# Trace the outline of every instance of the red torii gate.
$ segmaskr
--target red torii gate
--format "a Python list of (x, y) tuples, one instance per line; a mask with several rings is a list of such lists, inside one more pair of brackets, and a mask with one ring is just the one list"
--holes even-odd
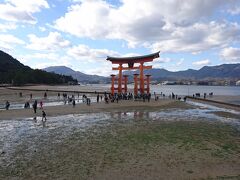
[[(150, 85), (149, 87), (150, 81), (150, 76), (152, 75), (146, 75), (144, 78), (144, 69), (152, 69), (152, 66), (144, 66), (145, 61), (146, 62), (152, 62), (153, 60), (154, 59), (159, 57), (159, 55), (160, 51), (155, 53), (147, 55), (142, 56), (128, 57), (110, 57), (108, 56), (106, 60), (111, 61), (113, 65), (114, 64), (120, 65), (116, 68), (113, 67), (112, 70), (117, 70), (119, 71), (118, 78), (116, 78), (116, 75), (111, 75), (112, 79), (111, 93), (114, 94), (116, 89), (118, 93), (122, 93), (124, 89), (124, 93), (128, 92), (127, 91), (127, 85), (128, 79), (127, 75), (122, 76), (122, 71), (125, 70), (138, 70), (139, 68), (140, 74), (134, 74), (134, 94), (137, 95), (139, 90), (141, 94), (145, 94), (145, 89), (148, 94), (150, 91)], [(118, 82), (118, 87), (116, 88), (114, 87), (116, 79)], [(134, 66), (134, 63), (139, 63), (140, 65), (138, 66)], [(123, 63), (128, 65), (127, 67), (123, 67)], [(146, 89), (145, 87), (145, 80), (147, 84), (147, 85)], [(140, 88), (138, 88), (138, 80), (139, 82)], [(124, 84), (124, 88), (123, 89), (122, 84)]]

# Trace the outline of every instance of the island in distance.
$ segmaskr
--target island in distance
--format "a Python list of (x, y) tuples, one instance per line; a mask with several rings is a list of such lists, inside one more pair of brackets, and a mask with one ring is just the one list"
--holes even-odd
[[(165, 69), (158, 69), (154, 68), (150, 70), (146, 70), (145, 73), (152, 75), (152, 82), (156, 84), (165, 82), (166, 80), (170, 84), (184, 84), (207, 85), (235, 85), (240, 79), (240, 63), (236, 64), (224, 64), (216, 66), (205, 66), (198, 70), (189, 69), (184, 71), (180, 71), (172, 72)], [(77, 71), (65, 66), (53, 66), (43, 69), (48, 72), (53, 72), (57, 74), (66, 75), (71, 76), (76, 79), (81, 83), (110, 83), (110, 77), (107, 77), (95, 75), (90, 75)], [(129, 75), (129, 80), (132, 81), (133, 79), (133, 74), (138, 72), (136, 71), (126, 71), (123, 73)]]

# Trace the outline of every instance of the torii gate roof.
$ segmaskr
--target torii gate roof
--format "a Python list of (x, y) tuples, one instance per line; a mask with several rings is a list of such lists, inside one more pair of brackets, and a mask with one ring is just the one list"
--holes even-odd
[(127, 63), (134, 63), (145, 62), (149, 62), (153, 61), (153, 59), (160, 57), (159, 55), (160, 51), (157, 52), (152, 54), (142, 56), (126, 57), (112, 57), (108, 56), (106, 60), (110, 61), (114, 64)]

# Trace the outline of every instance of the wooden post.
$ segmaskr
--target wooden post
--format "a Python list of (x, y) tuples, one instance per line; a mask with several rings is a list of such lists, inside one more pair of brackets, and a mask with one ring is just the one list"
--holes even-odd
[(138, 95), (138, 75), (140, 74), (134, 74), (134, 95)]
[(127, 93), (127, 87), (128, 79), (128, 75), (124, 75), (124, 93)]
[(122, 93), (122, 64), (119, 64), (119, 71), (118, 84), (118, 93)]
[(141, 62), (139, 67), (140, 73), (140, 93), (143, 94), (144, 94), (144, 72), (143, 74), (144, 65), (143, 67), (144, 62)]
[(114, 95), (114, 91), (115, 77), (117, 75), (112, 74), (111, 77), (112, 82), (111, 87), (111, 94)]
[(151, 75), (146, 75), (147, 88), (146, 91), (147, 89), (147, 94), (149, 94), (150, 90), (150, 79)]

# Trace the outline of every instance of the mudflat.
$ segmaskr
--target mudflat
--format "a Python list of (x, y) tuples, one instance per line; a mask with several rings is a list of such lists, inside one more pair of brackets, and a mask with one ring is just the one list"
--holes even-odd
[[(70, 105), (47, 106), (43, 108), (47, 115), (47, 121), (42, 121), (40, 108), (35, 115), (32, 109), (16, 109), (0, 111), (0, 179), (110, 179), (236, 179), (240, 179), (240, 111), (236, 109), (219, 108), (212, 105), (204, 104), (183, 102), (166, 98), (154, 102), (153, 98), (150, 102), (121, 100), (117, 103), (94, 102), (89, 106), (83, 103), (78, 104), (74, 107)], [(18, 92), (4, 91), (5, 95), (11, 97), (19, 102)], [(43, 92), (33, 92), (34, 97), (43, 98)], [(56, 93), (49, 94), (49, 100), (56, 98)], [(28, 91), (24, 92), (25, 96), (19, 98), (28, 98)]]

